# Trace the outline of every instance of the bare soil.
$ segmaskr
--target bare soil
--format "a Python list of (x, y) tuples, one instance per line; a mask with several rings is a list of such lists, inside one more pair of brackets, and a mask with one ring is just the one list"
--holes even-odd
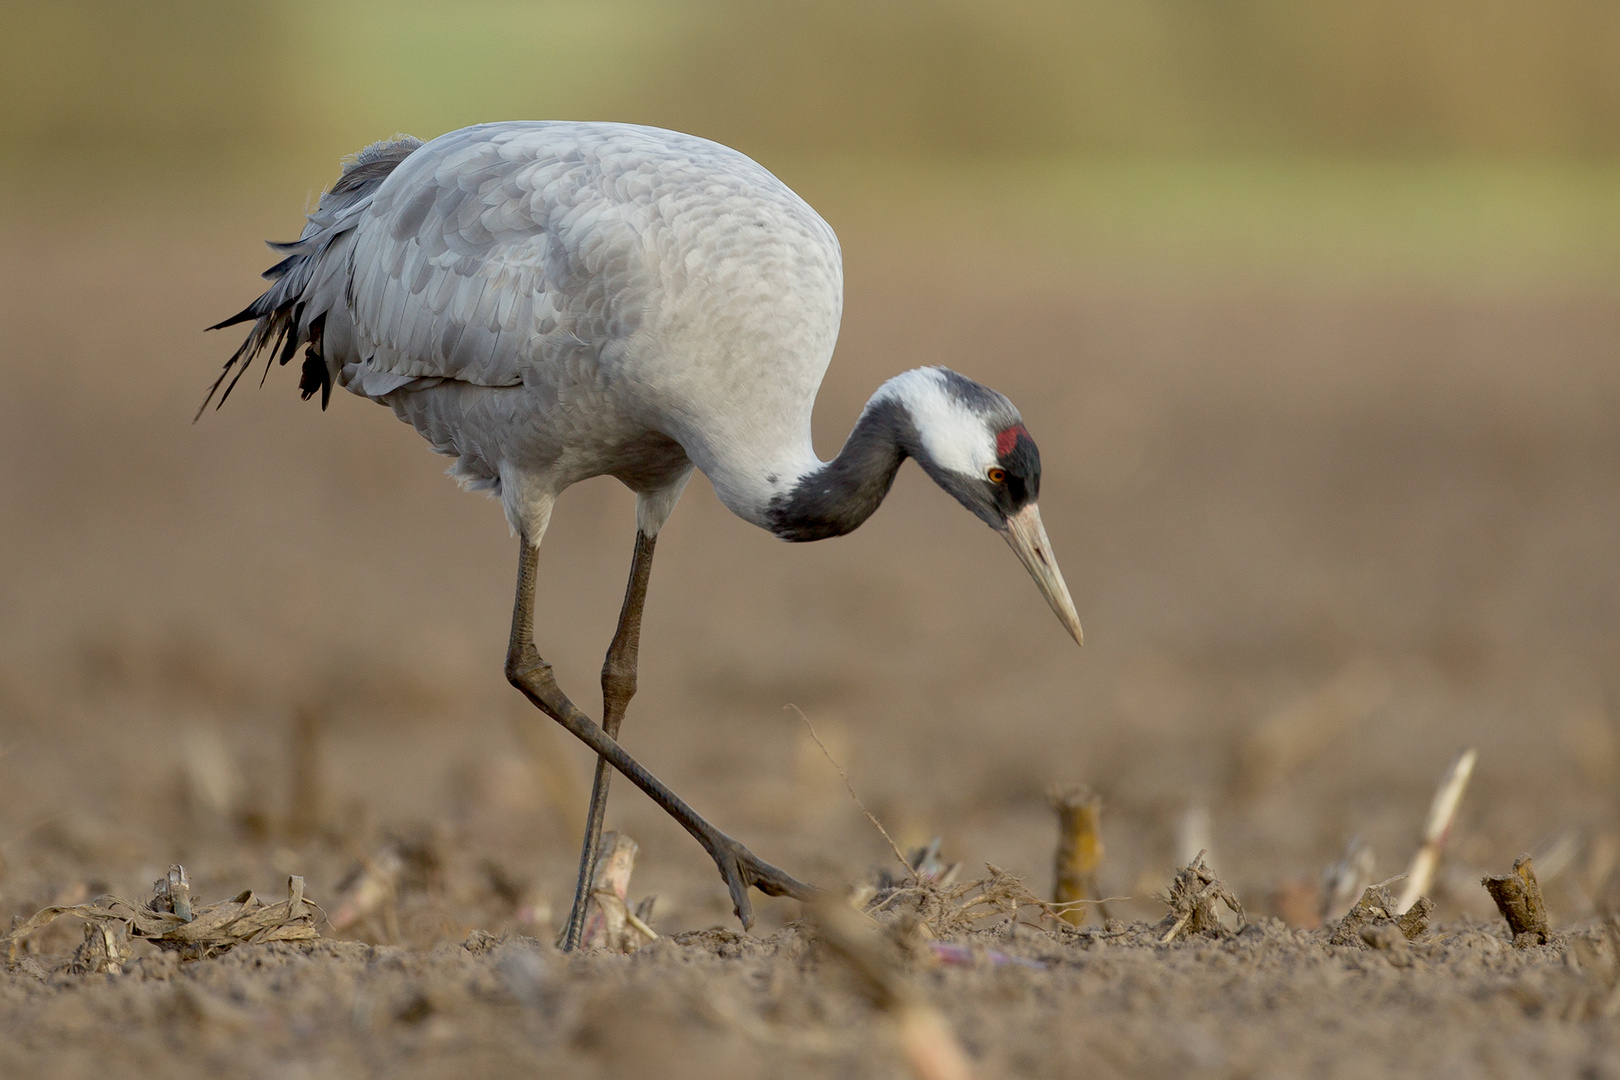
[[(710, 818), (795, 875), (838, 889), (894, 860), (788, 704), (802, 708), (867, 805), (906, 848), (935, 838), (970, 878), (991, 862), (1047, 893), (1056, 834), (1048, 789), (1084, 783), (1102, 795), (1108, 919), (1068, 930), (1027, 911), (946, 935), (966, 953), (913, 949), (894, 976), (946, 1016), (981, 1076), (1620, 1075), (1620, 1035), (1606, 1009), (1616, 961), (1599, 921), (1620, 856), (1620, 356), (1620, 309), (1612, 287), (1564, 283), (1490, 293), (1104, 272), (880, 247), (851, 237), (846, 329), (817, 413), (818, 439), (829, 454), (881, 378), (917, 363), (944, 363), (989, 382), (1020, 403), (1046, 464), (1041, 506), (1088, 632), (1076, 651), (1000, 541), (908, 467), (879, 515), (847, 539), (788, 547), (728, 515), (698, 479), (659, 543), (626, 746)], [(456, 490), (434, 458), (384, 410), (341, 396), (323, 416), (280, 369), (192, 427), (191, 412), (234, 339), (197, 331), (246, 302), (265, 259), (254, 238), (290, 229), (216, 206), (212, 231), (147, 220), (9, 222), (0, 262), (0, 567), (0, 919), (109, 892), (140, 898), (177, 861), (202, 902), (250, 889), (276, 901), (296, 873), (330, 916), (350, 875), (386, 850), (401, 860), (392, 901), (317, 943), (246, 945), (212, 959), (173, 963), (141, 944), (120, 976), (66, 970), (81, 931), (71, 919), (33, 935), (0, 976), (0, 1076), (904, 1076), (891, 1017), (786, 902), (758, 897), (753, 934), (741, 933), (702, 850), (622, 781), (608, 819), (642, 846), (630, 898), (654, 895), (658, 942), (633, 955), (560, 956), (548, 944), (567, 909), (590, 762), (508, 689), (500, 673), (517, 552), (496, 506)], [(537, 636), (576, 700), (591, 705), (634, 539), (630, 496), (603, 480), (567, 493), (543, 548)], [(1403, 951), (1332, 945), (1313, 919), (1318, 876), (1359, 837), (1381, 879), (1405, 870), (1441, 771), (1467, 745), (1480, 757), (1434, 896), (1435, 926)], [(1244, 932), (1158, 944), (1161, 890), (1195, 843), (1253, 916)], [(1537, 850), (1555, 940), (1516, 950), (1478, 880)]]

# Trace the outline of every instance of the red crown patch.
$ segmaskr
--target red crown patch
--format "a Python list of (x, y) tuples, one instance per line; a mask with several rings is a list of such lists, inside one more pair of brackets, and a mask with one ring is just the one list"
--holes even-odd
[(1013, 451), (1020, 436), (1028, 436), (1028, 432), (1021, 423), (1007, 428), (998, 433), (996, 439), (997, 457), (1005, 457)]

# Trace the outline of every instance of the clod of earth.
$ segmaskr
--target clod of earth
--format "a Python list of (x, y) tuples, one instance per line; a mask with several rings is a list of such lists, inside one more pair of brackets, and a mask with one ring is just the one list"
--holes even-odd
[(1534, 873), (1531, 856), (1522, 854), (1513, 864), (1513, 873), (1505, 876), (1481, 878), (1481, 882), (1493, 899), (1513, 934), (1513, 943), (1517, 948), (1549, 942), (1551, 934), (1539, 884)]
[(228, 900), (197, 907), (192, 905), (184, 869), (177, 865), (155, 884), (153, 898), (143, 905), (109, 894), (82, 905), (46, 907), (14, 928), (5, 938), (8, 959), (14, 961), (19, 943), (27, 935), (66, 915), (87, 920), (86, 939), (68, 964), (73, 971), (118, 973), (129, 954), (128, 940), (132, 937), (148, 940), (160, 948), (177, 952), (182, 959), (200, 959), (216, 956), (242, 944), (281, 941), (312, 941), (318, 938), (317, 917), (324, 919), (322, 909), (303, 898), (304, 879), (295, 875), (288, 880), (288, 899), (268, 905), (249, 889)]

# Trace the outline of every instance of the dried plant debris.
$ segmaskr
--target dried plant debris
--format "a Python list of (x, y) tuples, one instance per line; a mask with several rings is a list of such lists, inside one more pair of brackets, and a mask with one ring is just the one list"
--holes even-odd
[(1427, 897), (1419, 897), (1405, 913), (1397, 914), (1397, 903), (1387, 890), (1388, 881), (1366, 887), (1360, 898), (1333, 929), (1329, 944), (1374, 949), (1400, 953), (1404, 945), (1427, 931), (1434, 903)]
[(942, 855), (942, 839), (934, 836), (927, 846), (912, 849), (906, 860), (917, 877), (943, 888), (948, 888), (955, 884), (961, 867), (960, 862), (947, 862)]
[[(906, 883), (875, 889), (859, 889), (851, 899), (850, 906), (876, 918), (905, 918), (936, 939), (947, 938), (979, 928), (984, 920), (997, 918), (1005, 924), (1015, 921), (1020, 910), (1033, 906), (1042, 916), (1059, 917), (1061, 909), (1034, 894), (1022, 879), (991, 864), (986, 864), (987, 877), (960, 884), (940, 884), (919, 875)], [(946, 879), (954, 879), (954, 865)]]
[(143, 905), (109, 894), (80, 905), (47, 907), (13, 928), (5, 939), (8, 961), (14, 961), (22, 938), (66, 915), (87, 920), (84, 942), (66, 965), (70, 971), (118, 973), (128, 958), (131, 938), (144, 939), (189, 961), (215, 956), (245, 943), (313, 941), (319, 937), (317, 922), (325, 916), (318, 906), (305, 899), (303, 877), (289, 877), (288, 899), (269, 905), (247, 890), (231, 899), (194, 907), (184, 869), (177, 865), (155, 884), (153, 897)]
[(1522, 855), (1514, 862), (1512, 875), (1482, 878), (1482, 884), (1489, 893), (1512, 931), (1514, 946), (1521, 947), (1546, 943), (1552, 939), (1548, 920), (1539, 884), (1534, 873), (1531, 855)]
[(1087, 917), (1088, 902), (1098, 902), (1100, 918), (1107, 921), (1107, 909), (1101, 905), (1096, 875), (1104, 854), (1100, 825), (1102, 799), (1084, 787), (1051, 791), (1051, 805), (1058, 818), (1058, 839), (1054, 860), (1054, 885), (1053, 902), (1063, 920), (1075, 926), (1083, 925)]
[(1221, 922), (1215, 904), (1218, 899), (1237, 916), (1237, 929), (1241, 930), (1247, 923), (1243, 908), (1231, 892), (1206, 865), (1201, 852), (1196, 858), (1176, 872), (1165, 893), (1159, 899), (1171, 909), (1154, 930), (1161, 943), (1169, 943), (1178, 937), (1191, 935), (1222, 936), (1232, 932)]
[(131, 952), (129, 932), (122, 923), (109, 920), (89, 920), (84, 925), (84, 941), (73, 953), (65, 967), (72, 974), (121, 974)]

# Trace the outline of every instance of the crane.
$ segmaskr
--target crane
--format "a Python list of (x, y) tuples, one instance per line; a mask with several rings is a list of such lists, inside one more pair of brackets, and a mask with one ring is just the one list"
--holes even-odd
[[(1082, 628), (1038, 513), (1040, 454), (1017, 409), (1001, 394), (943, 366), (908, 370), (874, 392), (836, 458), (823, 463), (813, 449), (810, 420), (816, 394), (834, 349), (842, 308), (842, 255), (833, 229), (786, 185), (741, 152), (692, 135), (618, 123), (526, 121), (480, 124), (423, 142), (405, 135), (375, 143), (347, 160), (295, 241), (269, 245), (284, 258), (263, 274), (273, 284), (243, 311), (209, 329), (252, 323), (198, 410), (221, 405), (260, 353), (283, 366), (304, 346), (299, 390), (326, 408), (334, 384), (389, 407), (452, 463), (451, 476), (498, 499), (519, 541), (520, 563), (504, 674), (531, 703), (587, 745), (598, 758), (565, 949), (578, 946), (605, 812), (610, 768), (626, 776), (680, 823), (713, 858), (744, 928), (753, 923), (748, 889), (807, 900), (815, 891), (714, 827), (624, 750), (616, 736), (635, 688), (640, 628), (656, 538), (696, 467), (734, 514), (791, 542), (848, 534), (876, 510), (906, 457), (1007, 540), (1068, 632), (1081, 643)], [(572, 484), (604, 474), (634, 491), (637, 528), (624, 604), (602, 670), (603, 715), (598, 725), (566, 696), (533, 641), (537, 553), (558, 495)]]

